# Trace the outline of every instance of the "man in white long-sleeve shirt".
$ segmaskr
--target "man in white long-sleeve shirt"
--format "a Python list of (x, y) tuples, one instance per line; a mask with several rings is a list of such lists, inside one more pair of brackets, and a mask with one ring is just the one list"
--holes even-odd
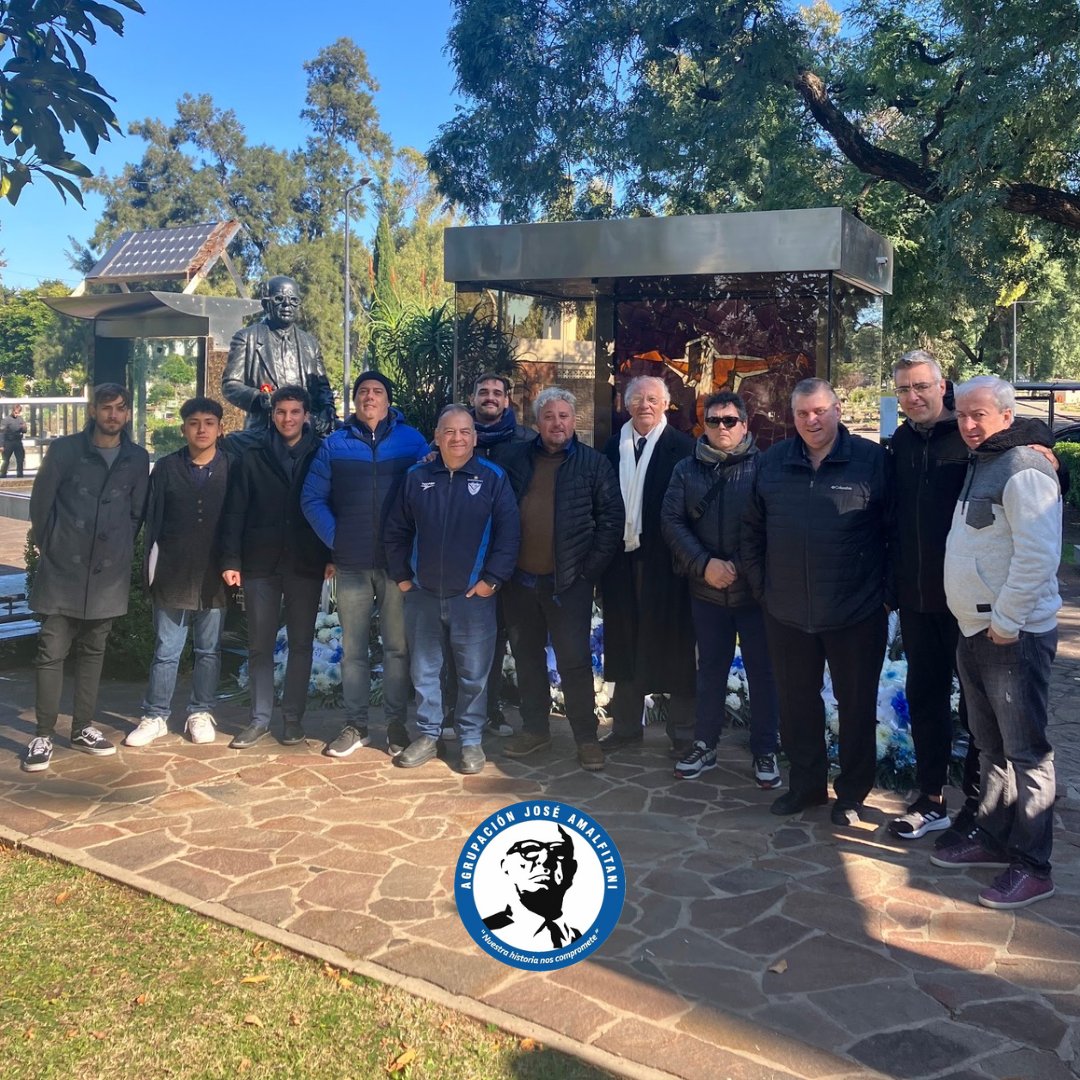
[(979, 903), (995, 909), (1017, 909), (1054, 895), (1050, 861), (1056, 785), (1052, 750), (1046, 736), (1049, 677), (1057, 642), (1057, 612), (1061, 606), (1057, 577), (1061, 551), (1061, 504), (1059, 484), (1051, 464), (1032, 447), (1032, 428), (1014, 429), (1015, 398), (1010, 383), (985, 375), (959, 386), (955, 394), (960, 435), (973, 453), (947, 541), (944, 574), (947, 602), (959, 624), (958, 668), (967, 701), (969, 726), (980, 750), (981, 794), (976, 826), (966, 841), (936, 853), (930, 860), (938, 866), (1000, 866), (1004, 871), (979, 896)]

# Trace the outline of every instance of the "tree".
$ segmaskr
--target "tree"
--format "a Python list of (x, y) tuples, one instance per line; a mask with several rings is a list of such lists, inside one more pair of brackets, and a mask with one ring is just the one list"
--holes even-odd
[(944, 347), (956, 365), (1003, 371), (1008, 361), (1008, 296), (1032, 288), (1040, 259), (1073, 260), (1080, 237), (1080, 8), (1062, 0), (1033, 5), (1016, 0), (977, 6), (955, 0), (857, 0), (839, 13), (822, 0), (797, 9), (781, 0), (740, 0), (722, 5), (696, 0), (583, 0), (570, 6), (560, 0), (457, 0), (449, 48), (467, 105), (444, 127), (428, 154), (442, 193), (477, 217), (493, 212), (503, 221), (843, 205), (893, 241), (897, 249), (896, 296), (888, 308), (886, 348), (910, 346), (916, 339)]
[(113, 4), (141, 14), (144, 8), (135, 0), (51, 0), (47, 3), (31, 3), (26, 0), (0, 0), (0, 58), (9, 50), (11, 54), (0, 70), (0, 138), (14, 153), (0, 156), (0, 195), (15, 205), (25, 185), (38, 175), (50, 180), (64, 200), (70, 195), (82, 205), (82, 193), (77, 179), (90, 177), (90, 171), (68, 148), (64, 135), (78, 130), (91, 155), (119, 126), (109, 102), (114, 100), (88, 71), (83, 44), (94, 45), (100, 25), (122, 36), (125, 17)]

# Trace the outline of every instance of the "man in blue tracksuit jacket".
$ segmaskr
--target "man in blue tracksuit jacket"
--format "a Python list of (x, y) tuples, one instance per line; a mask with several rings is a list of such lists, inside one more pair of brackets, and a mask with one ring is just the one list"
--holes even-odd
[(486, 714), (487, 682), (497, 634), (495, 593), (513, 574), (521, 537), (517, 503), (505, 472), (498, 465), (476, 454), (475, 420), (466, 407), (452, 404), (441, 411), (434, 436), (440, 456), (410, 468), (385, 525), (387, 573), (405, 596), (405, 617), (412, 678), (418, 694), (417, 716), (420, 735), (394, 758), (396, 766), (414, 768), (435, 756), (442, 723), (441, 673), (444, 659), (443, 642), (448, 638), (457, 674), (456, 719), (461, 740), (461, 772), (480, 773), (485, 761), (481, 740)]
[(407, 743), (405, 723), (408, 688), (408, 663), (402, 595), (387, 576), (383, 534), (384, 522), (407, 470), (429, 451), (422, 433), (404, 423), (403, 415), (392, 406), (394, 386), (381, 372), (361, 372), (353, 386), (354, 411), (343, 428), (327, 438), (313, 459), (301, 496), (302, 511), (321, 540), (331, 549), (336, 575), (337, 604), (342, 628), (342, 685), (346, 721), (340, 733), (328, 743), (324, 753), (341, 758), (368, 744), (368, 713), (370, 694), (370, 631), (373, 608), (377, 603), (383, 652), (383, 695), (389, 745), (398, 749)]

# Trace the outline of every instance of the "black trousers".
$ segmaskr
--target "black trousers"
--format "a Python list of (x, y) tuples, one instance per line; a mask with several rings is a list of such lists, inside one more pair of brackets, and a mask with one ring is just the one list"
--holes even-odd
[(72, 718), (72, 732), (77, 733), (93, 723), (107, 639), (113, 620), (84, 620), (57, 614), (43, 616), (39, 632), (36, 659), (36, 736), (52, 737), (56, 726), (63, 683), (64, 664), (69, 654), (73, 653), (74, 700)]
[[(927, 795), (940, 795), (947, 781), (953, 735), (950, 701), (959, 633), (956, 621), (950, 612), (919, 612), (900, 609), (900, 621), (904, 648), (908, 664), (905, 692), (907, 698), (916, 760), (916, 782), (920, 792)], [(968, 727), (965, 697), (961, 688), (959, 710), (960, 720), (969, 733), (968, 749), (964, 764), (963, 792), (970, 798), (977, 798), (979, 789), (979, 751)]]
[(24, 472), (25, 450), (21, 441), (13, 444), (4, 443), (0, 455), (2, 462), (0, 466), (0, 478), (7, 475), (11, 457), (14, 455), (16, 463), (17, 476), (22, 477)]
[(810, 633), (783, 624), (766, 613), (766, 628), (779, 698), (781, 743), (790, 763), (789, 789), (792, 795), (801, 798), (823, 797), (827, 794), (828, 764), (825, 731), (825, 709), (821, 694), (825, 662), (829, 665), (839, 716), (839, 772), (833, 785), (838, 800), (861, 803), (873, 788), (876, 772), (876, 715), (877, 693), (887, 636), (887, 616), (884, 607), (859, 622), (839, 629)]
[(532, 589), (514, 580), (508, 582), (502, 595), (511, 648), (515, 662), (524, 732), (547, 736), (551, 709), (550, 685), (547, 671), (546, 646), (550, 635), (565, 702), (566, 715), (577, 744), (596, 741), (598, 724), (596, 716), (590, 638), (594, 584), (580, 579), (557, 597), (553, 592), (551, 580), (541, 578)]

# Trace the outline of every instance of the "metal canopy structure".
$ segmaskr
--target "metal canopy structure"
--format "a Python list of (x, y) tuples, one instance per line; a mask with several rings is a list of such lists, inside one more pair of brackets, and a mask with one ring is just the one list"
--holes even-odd
[(448, 228), (445, 233), (444, 278), (464, 289), (471, 287), (528, 292), (563, 299), (584, 299), (617, 295), (620, 283), (628, 279), (830, 272), (876, 295), (892, 293), (893, 252), (891, 243), (840, 207), (675, 217)]
[(227, 254), (227, 247), (242, 227), (237, 221), (207, 223), (173, 228), (123, 233), (95, 265), (72, 295), (83, 295), (90, 284), (114, 284), (127, 291), (129, 283), (153, 280), (184, 280), (184, 294), (191, 294), (207, 276), (219, 258), (224, 261), (241, 297), (246, 297), (246, 291)]
[(66, 316), (94, 321), (96, 338), (123, 338), (156, 337), (161, 338), (208, 337), (225, 344), (245, 320), (262, 310), (258, 300), (206, 296), (149, 290), (148, 291), (40, 298), (52, 309)]

